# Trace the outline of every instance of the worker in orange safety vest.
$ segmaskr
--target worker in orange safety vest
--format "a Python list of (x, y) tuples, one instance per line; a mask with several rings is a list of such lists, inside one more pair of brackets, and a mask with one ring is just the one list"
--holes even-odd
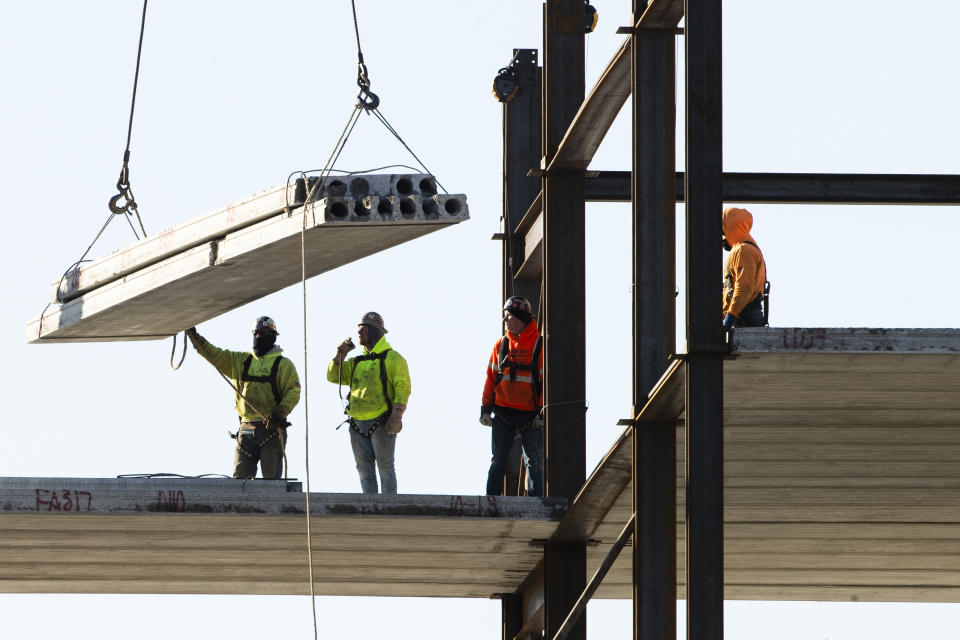
[(491, 441), (492, 457), (487, 480), (486, 495), (501, 495), (503, 491), (504, 474), (515, 436), (519, 432), (527, 474), (527, 496), (544, 496), (542, 464), (543, 435), (542, 400), (542, 374), (543, 370), (542, 341), (529, 302), (524, 298), (515, 296), (508, 299), (503, 308), (506, 334), (496, 342), (487, 365), (482, 400), (480, 423), (492, 428)]

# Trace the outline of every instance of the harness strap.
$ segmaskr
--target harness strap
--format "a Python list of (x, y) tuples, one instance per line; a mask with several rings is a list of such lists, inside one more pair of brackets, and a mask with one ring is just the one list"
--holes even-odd
[(357, 425), (354, 419), (350, 419), (348, 422), (351, 429), (364, 438), (370, 439), (375, 431), (381, 427), (385, 422), (382, 417), (389, 414), (384, 413), (372, 424), (370, 429), (366, 432), (361, 431)]
[[(377, 353), (371, 353), (354, 357), (354, 366), (351, 372), (350, 387), (352, 391), (353, 383), (357, 368), (356, 363), (364, 361), (375, 360), (379, 360), (379, 368), (380, 378), (383, 394), (387, 407), (385, 412), (379, 417), (388, 416), (392, 413), (393, 405), (388, 393), (388, 383), (385, 362), (387, 355), (391, 350), (387, 349)], [(357, 430), (351, 419), (350, 424), (352, 428), (362, 435), (367, 435)], [(372, 434), (376, 427), (374, 427), (368, 432)], [(349, 401), (344, 413), (346, 413), (349, 407)]]
[(278, 370), (283, 356), (278, 356), (274, 361), (270, 373), (266, 376), (253, 376), (249, 375), (249, 370), (252, 363), (252, 353), (246, 357), (243, 363), (243, 368), (240, 380), (242, 383), (251, 382), (269, 383), (271, 387), (276, 403), (279, 405), (282, 399), (282, 395), (280, 391), (277, 379)]
[(505, 334), (501, 339), (498, 355), (498, 371), (494, 387), (500, 384), (505, 374), (504, 370), (509, 368), (509, 381), (515, 381), (517, 372), (528, 371), (531, 375), (531, 383), (535, 392), (535, 398), (539, 397), (542, 387), (542, 382), (539, 369), (539, 355), (542, 348), (542, 336), (538, 336), (529, 363), (525, 364), (519, 363), (509, 358), (509, 339)]

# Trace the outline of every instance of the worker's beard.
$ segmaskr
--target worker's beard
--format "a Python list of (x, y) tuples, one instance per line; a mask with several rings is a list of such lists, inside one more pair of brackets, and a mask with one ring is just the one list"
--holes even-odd
[(253, 345), (253, 350), (256, 356), (261, 357), (267, 353), (275, 344), (277, 339), (276, 335), (263, 335), (254, 338)]
[(361, 345), (369, 349), (373, 349), (374, 347), (383, 335), (383, 332), (376, 328), (368, 325), (366, 326), (367, 332), (367, 344)]

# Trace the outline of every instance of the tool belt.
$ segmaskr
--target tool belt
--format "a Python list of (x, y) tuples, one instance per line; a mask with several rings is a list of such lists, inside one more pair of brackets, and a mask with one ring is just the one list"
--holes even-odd
[[(257, 442), (257, 451), (251, 451), (243, 446), (239, 437), (239, 432), (235, 433), (230, 432), (230, 438), (237, 440), (238, 449), (243, 455), (252, 460), (259, 460), (260, 456), (260, 450), (267, 444), (279, 435), (281, 429), (285, 430), (290, 423), (288, 421), (284, 426), (277, 429), (270, 429), (265, 437), (264, 437)], [(255, 421), (251, 422), (242, 422), (241, 425), (248, 425), (252, 428), (263, 427), (267, 425), (262, 421)]]

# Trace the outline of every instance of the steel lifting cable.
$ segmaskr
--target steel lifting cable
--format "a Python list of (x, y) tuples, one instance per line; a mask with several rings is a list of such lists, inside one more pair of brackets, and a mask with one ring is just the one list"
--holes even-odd
[[(141, 19), (141, 25), (135, 67), (135, 73), (132, 92), (127, 134), (121, 169), (116, 186), (118, 192), (108, 200), (108, 207), (111, 214), (124, 216), (136, 236), (137, 232), (130, 219), (131, 215), (135, 215), (139, 224), (143, 238), (147, 236), (131, 186), (129, 176), (130, 145), (132, 138), (132, 129), (138, 84), (140, 66), (145, 28), (145, 23), (148, 0), (144, 0)], [(187, 338), (184, 334), (183, 351), (179, 364), (174, 366), (173, 361), (176, 348), (177, 337), (174, 333), (170, 361), (170, 365), (173, 370), (178, 370), (185, 360)]]
[[(357, 99), (357, 108), (373, 114), (384, 126), (401, 144), (411, 155), (423, 169), (425, 173), (435, 176), (407, 144), (392, 125), (388, 121), (379, 109), (380, 98), (369, 89), (371, 85), (368, 70), (364, 61), (360, 40), (358, 22), (356, 11), (355, 0), (351, 0), (351, 5), (356, 39), (358, 59), (358, 72), (357, 83), (360, 88), (360, 92)], [(437, 184), (445, 193), (449, 193), (443, 185), (437, 179)]]
[[(63, 272), (55, 294), (57, 304), (63, 302), (62, 295), (60, 288), (71, 271), (78, 268), (84, 261), (94, 245), (117, 214), (124, 214), (135, 236), (140, 239), (135, 228), (130, 220), (128, 211), (132, 209), (138, 220), (144, 237), (146, 233), (135, 202), (129, 183), (129, 171), (128, 166), (134, 109), (145, 26), (147, 0), (144, 1), (141, 19), (141, 27), (138, 46), (134, 83), (123, 164), (117, 186), (119, 193), (110, 199), (108, 206), (110, 212), (104, 223), (80, 258)], [(42, 338), (43, 318), (52, 302), (47, 304), (41, 313), (38, 325), (38, 339)], [(122, 196), (128, 201), (121, 207), (117, 207), (117, 202)]]
[(364, 61), (360, 40), (357, 15), (356, 13), (355, 0), (351, 0), (351, 5), (356, 38), (358, 58), (358, 72), (357, 83), (360, 88), (360, 92), (357, 99), (357, 107), (369, 112), (378, 108), (380, 100), (378, 96), (370, 91), (370, 83), (368, 71)]
[(118, 193), (109, 199), (108, 206), (113, 214), (126, 216), (136, 215), (144, 238), (146, 234), (131, 187), (129, 180), (129, 170), (130, 148), (132, 133), (132, 128), (139, 74), (147, 6), (147, 0), (144, 0), (141, 22), (141, 27), (136, 60), (134, 82), (133, 86), (126, 144), (123, 156), (122, 166), (116, 186)]

